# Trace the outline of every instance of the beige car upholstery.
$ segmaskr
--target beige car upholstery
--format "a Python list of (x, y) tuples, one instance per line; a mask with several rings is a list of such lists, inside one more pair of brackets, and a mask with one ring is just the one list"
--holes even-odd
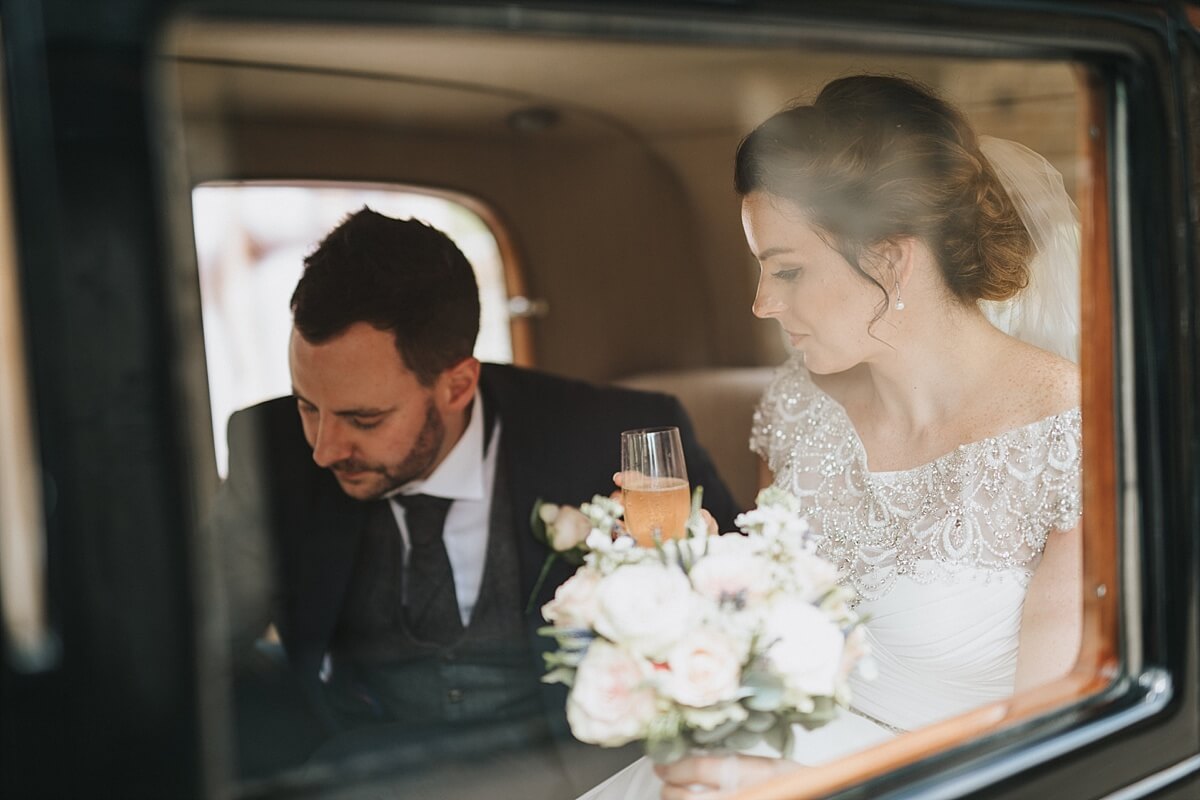
[(742, 508), (751, 508), (758, 486), (758, 457), (749, 450), (748, 441), (753, 411), (775, 369), (768, 367), (756, 368), (716, 368), (644, 373), (619, 379), (615, 383), (633, 388), (664, 392), (678, 397), (694, 423), (699, 441), (707, 449), (735, 499)]

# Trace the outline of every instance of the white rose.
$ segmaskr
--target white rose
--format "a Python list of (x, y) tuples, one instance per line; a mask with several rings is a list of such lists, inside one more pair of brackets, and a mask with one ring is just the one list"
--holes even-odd
[(812, 605), (797, 598), (789, 597), (774, 604), (766, 616), (764, 636), (769, 645), (767, 655), (775, 672), (781, 676), (789, 693), (813, 696), (833, 696), (842, 660), (844, 637), (840, 628), (823, 613)]
[(692, 590), (686, 575), (678, 568), (668, 568), (657, 562), (644, 562), (620, 567), (604, 578), (597, 592), (595, 628), (600, 635), (628, 647), (634, 652), (659, 661), (691, 626), (699, 607), (698, 598)]
[(839, 575), (836, 567), (826, 559), (811, 553), (799, 553), (787, 568), (789, 571), (788, 580), (805, 601), (814, 602), (836, 586)]
[(591, 629), (594, 623), (596, 604), (596, 591), (602, 579), (599, 573), (589, 567), (581, 567), (575, 574), (556, 589), (553, 599), (542, 607), (542, 614), (545, 620), (556, 627), (576, 629)]
[(698, 628), (688, 632), (670, 651), (667, 660), (668, 672), (661, 674), (664, 693), (683, 705), (699, 708), (704, 708), (735, 699), (740, 686), (742, 659), (742, 646), (720, 632), (707, 628)]
[(860, 676), (867, 680), (872, 680), (875, 676), (876, 667), (870, 657), (871, 651), (866, 629), (862, 624), (853, 629), (847, 637), (838, 676), (839, 680), (846, 680), (857, 667)]
[(696, 591), (719, 605), (740, 610), (763, 601), (773, 584), (771, 576), (772, 563), (756, 553), (753, 543), (746, 537), (736, 534), (728, 534), (720, 537), (713, 537), (708, 555), (698, 560), (689, 574)]
[(647, 663), (622, 648), (598, 640), (592, 643), (578, 668), (566, 707), (568, 721), (574, 736), (584, 742), (610, 747), (619, 746), (646, 736), (651, 721), (656, 715), (656, 694), (646, 681)]
[(553, 522), (547, 526), (548, 543), (552, 549), (558, 552), (564, 552), (572, 549), (584, 543), (592, 529), (592, 525), (589, 519), (578, 509), (568, 506), (561, 506)]

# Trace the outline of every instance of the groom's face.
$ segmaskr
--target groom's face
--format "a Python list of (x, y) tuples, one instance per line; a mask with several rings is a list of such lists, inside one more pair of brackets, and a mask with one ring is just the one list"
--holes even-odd
[(761, 265), (753, 312), (757, 317), (774, 319), (781, 325), (793, 348), (803, 353), (806, 367), (816, 374), (829, 374), (843, 371), (869, 359), (881, 344), (868, 333), (879, 309), (881, 291), (855, 271), (845, 259), (827, 243), (793, 202), (756, 190), (743, 199), (743, 225), (749, 247)]
[(431, 387), (423, 386), (403, 362), (392, 334), (358, 322), (336, 337), (320, 344), (310, 343), (293, 329), (289, 347), (289, 362), (299, 415), (316, 464), (331, 471), (345, 493), (358, 500), (376, 499), (410, 481), (428, 476), (449, 450), (444, 413), (437, 401), (438, 380)]

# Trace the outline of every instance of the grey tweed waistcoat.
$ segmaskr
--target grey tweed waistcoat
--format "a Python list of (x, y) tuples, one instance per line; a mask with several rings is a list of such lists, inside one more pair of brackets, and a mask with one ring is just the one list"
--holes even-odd
[(546, 739), (539, 677), (524, 620), (517, 553), (503, 460), (498, 458), (491, 509), (486, 560), (481, 586), (471, 618), (457, 641), (442, 645), (418, 639), (407, 627), (402, 605), (403, 587), (402, 543), (387, 501), (380, 501), (372, 512), (360, 546), (352, 579), (331, 647), (330, 697), (345, 727), (376, 723), (399, 723), (415, 737), (473, 725), (487, 728), (490, 737), (499, 737), (507, 746), (518, 746)]

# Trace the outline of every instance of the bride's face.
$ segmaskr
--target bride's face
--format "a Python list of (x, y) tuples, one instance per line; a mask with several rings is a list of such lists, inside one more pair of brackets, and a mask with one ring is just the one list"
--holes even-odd
[(747, 243), (761, 266), (753, 312), (757, 317), (778, 320), (795, 349), (803, 353), (807, 368), (818, 375), (842, 372), (872, 358), (884, 345), (868, 333), (884, 298), (879, 287), (863, 278), (838, 252), (829, 246), (794, 203), (758, 190), (746, 196), (742, 205), (742, 217)]

